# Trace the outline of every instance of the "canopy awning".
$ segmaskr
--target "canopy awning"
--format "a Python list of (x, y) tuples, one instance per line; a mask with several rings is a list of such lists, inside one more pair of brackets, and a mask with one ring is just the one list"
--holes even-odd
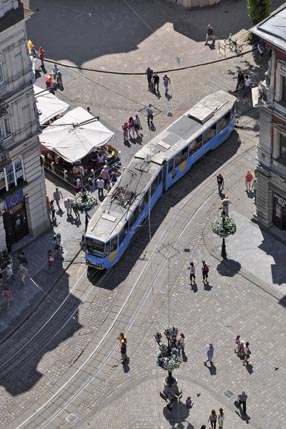
[(69, 105), (58, 98), (52, 94), (48, 91), (41, 88), (33, 84), (37, 108), (39, 115), (39, 120), (41, 126), (46, 124), (52, 119), (56, 117), (57, 115), (65, 113), (69, 109)]
[(80, 160), (88, 154), (94, 151), (99, 147), (104, 145), (110, 141), (113, 137), (114, 133), (103, 125), (102, 123), (89, 113), (79, 106), (78, 108), (70, 111), (61, 118), (53, 122), (53, 124), (44, 129), (40, 136), (40, 141), (43, 146), (52, 151), (65, 160), (70, 163)]

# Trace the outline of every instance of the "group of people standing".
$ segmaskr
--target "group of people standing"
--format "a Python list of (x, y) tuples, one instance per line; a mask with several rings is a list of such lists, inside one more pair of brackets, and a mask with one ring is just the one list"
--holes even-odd
[(238, 72), (237, 78), (237, 82), (236, 87), (234, 93), (238, 92), (240, 90), (244, 90), (243, 95), (246, 95), (250, 93), (251, 91), (252, 86), (252, 82), (249, 76), (248, 75), (244, 75), (242, 71), (240, 69)]
[(137, 140), (140, 135), (142, 136), (142, 126), (141, 121), (137, 113), (134, 117), (130, 116), (127, 122), (126, 122), (122, 125), (123, 137), (124, 142), (129, 140), (135, 140), (135, 138), (137, 138)]
[[(160, 96), (160, 76), (149, 67), (148, 67), (146, 71), (147, 80), (148, 84), (148, 90), (151, 92)], [(169, 92), (168, 94), (170, 83), (171, 85), (171, 80), (169, 76), (166, 74), (162, 77), (165, 93), (166, 98), (170, 97)]]
[(64, 90), (62, 74), (60, 70), (57, 65), (58, 64), (54, 64), (52, 71), (52, 73), (49, 73), (46, 75), (45, 82), (47, 90), (54, 94), (55, 90), (59, 89), (62, 91)]
[[(203, 282), (204, 284), (208, 284), (209, 267), (204, 259), (202, 262), (201, 270)], [(195, 285), (196, 283), (196, 271), (195, 267), (194, 262), (190, 262), (189, 271), (190, 269), (190, 283), (191, 285)]]

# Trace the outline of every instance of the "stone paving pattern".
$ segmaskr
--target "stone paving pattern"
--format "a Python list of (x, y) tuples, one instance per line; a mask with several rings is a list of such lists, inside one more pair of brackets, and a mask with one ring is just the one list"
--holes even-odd
[[(193, 170), (164, 196), (151, 216), (152, 240), (148, 245), (148, 228), (142, 228), (121, 262), (101, 282), (95, 275), (87, 276), (81, 253), (67, 269), (53, 290), (51, 296), (9, 341), (2, 345), (0, 404), (1, 427), (13, 428), (18, 427), (37, 428), (41, 427), (162, 428), (177, 427), (191, 429), (205, 423), (211, 409), (223, 406), (226, 413), (226, 427), (239, 428), (245, 425), (234, 411), (233, 399), (244, 388), (249, 396), (250, 428), (279, 427), (283, 424), (284, 384), (285, 336), (280, 326), (285, 323), (285, 308), (279, 304), (280, 294), (284, 294), (283, 266), (279, 267), (278, 283), (268, 285), (261, 267), (273, 264), (273, 256), (265, 254), (264, 249), (239, 248), (239, 228), (243, 231), (246, 222), (251, 234), (257, 234), (257, 226), (249, 222), (256, 208), (244, 191), (244, 172), (255, 165), (255, 146), (257, 142), (258, 112), (251, 109), (250, 99), (246, 98), (239, 101), (240, 119), (237, 130), (226, 144), (200, 161)], [(147, 2), (125, 1), (123, 11), (115, 0), (108, 12), (103, 2), (85, 1), (79, 10), (78, 2), (61, 0), (55, 9), (47, 8), (45, 2), (30, 0), (30, 8), (39, 8), (28, 24), (28, 34), (34, 42), (43, 44), (51, 58), (100, 67), (138, 70), (144, 71), (149, 64), (155, 68), (174, 67), (178, 60), (190, 64), (219, 58), (218, 52), (203, 46), (204, 28), (210, 20), (224, 39), (230, 30), (249, 26), (242, 3), (230, 1), (207, 11), (197, 11), (191, 14), (180, 8), (154, 0), (155, 13)], [(146, 91), (146, 76), (119, 77), (64, 69), (65, 92), (60, 96), (73, 105), (89, 106), (117, 131), (116, 142), (125, 165), (139, 146), (123, 147), (120, 130), (121, 122), (151, 101), (161, 112), (155, 122), (158, 132), (205, 95), (218, 89), (233, 90), (238, 66), (249, 71), (254, 81), (258, 82), (264, 73), (250, 55), (213, 65), (171, 74), (173, 99), (168, 104), (163, 97), (159, 100)], [(153, 334), (174, 323), (187, 335), (187, 360), (176, 373), (185, 396), (191, 394), (196, 404), (185, 421), (179, 422), (183, 409), (168, 422), (164, 413), (164, 404), (158, 394), (163, 384), (164, 373), (156, 365), (156, 347)], [(219, 202), (215, 177), (219, 168), (226, 179), (226, 190), (232, 202), (231, 211), (239, 226), (237, 235), (228, 239), (230, 265), (218, 261), (220, 243), (208, 231)], [(198, 291), (190, 290), (187, 267), (191, 257), (198, 265), (203, 257), (211, 266), (210, 288), (203, 289), (199, 274)], [(234, 337), (239, 333), (250, 342), (252, 353), (252, 367), (245, 368), (233, 352)], [(122, 371), (116, 337), (122, 329), (128, 336), (128, 353), (131, 357), (129, 372)], [(97, 44), (87, 36), (95, 27), (89, 27), (91, 18), (96, 22), (103, 16), (107, 19), (96, 30), (102, 35), (108, 21), (114, 24), (104, 44)], [(210, 341), (215, 344), (216, 375), (211, 375), (203, 365), (206, 344)], [(33, 341), (32, 336), (53, 315), (42, 334)], [(65, 28), (72, 35), (67, 44), (65, 37), (59, 37), (59, 29)], [(265, 241), (277, 248), (274, 235), (264, 234)], [(255, 269), (245, 264), (245, 254), (255, 260)], [(53, 316), (58, 303), (64, 300), (70, 290), (61, 310)], [(82, 37), (72, 31), (75, 23), (82, 31)], [(143, 145), (150, 138), (144, 125)], [(74, 237), (70, 245), (77, 249), (79, 238)], [(13, 356), (20, 347), (25, 347), (23, 353)], [(128, 298), (122, 314), (117, 313)], [(54, 33), (50, 32), (51, 18), (54, 24)], [(228, 390), (234, 394), (229, 399), (225, 394)], [(124, 28), (124, 39), (117, 38)], [(171, 107), (173, 118), (166, 117)], [(171, 16), (175, 30), (168, 24)], [(83, 40), (88, 41), (83, 50)], [(75, 310), (74, 319), (69, 316)], [(113, 53), (107, 50), (112, 45)], [(5, 367), (8, 358), (12, 361)], [(161, 49), (165, 42), (169, 45)]]

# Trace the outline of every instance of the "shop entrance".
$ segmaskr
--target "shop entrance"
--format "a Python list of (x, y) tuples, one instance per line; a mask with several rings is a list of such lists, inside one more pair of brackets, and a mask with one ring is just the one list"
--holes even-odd
[(20, 240), (29, 233), (27, 217), (25, 205), (25, 201), (24, 200), (19, 203), (10, 209), (6, 211), (3, 215), (3, 219), (6, 236), (6, 244), (10, 246)]
[(273, 193), (273, 224), (275, 225), (282, 230), (286, 230), (286, 200), (282, 197), (275, 193)]

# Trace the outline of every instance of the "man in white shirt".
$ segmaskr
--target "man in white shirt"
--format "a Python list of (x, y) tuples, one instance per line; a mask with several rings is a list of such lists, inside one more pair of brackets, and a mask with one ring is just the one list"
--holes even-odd
[(105, 182), (104, 183), (104, 179), (100, 176), (99, 176), (96, 181), (96, 183), (98, 191), (98, 198), (100, 199), (104, 197), (103, 191)]
[(151, 104), (150, 103), (146, 110), (147, 116), (147, 122), (149, 129), (152, 125), (153, 128), (153, 108)]
[(251, 92), (252, 83), (251, 80), (247, 74), (245, 77), (244, 85), (245, 83), (245, 88), (244, 95), (246, 95)]

